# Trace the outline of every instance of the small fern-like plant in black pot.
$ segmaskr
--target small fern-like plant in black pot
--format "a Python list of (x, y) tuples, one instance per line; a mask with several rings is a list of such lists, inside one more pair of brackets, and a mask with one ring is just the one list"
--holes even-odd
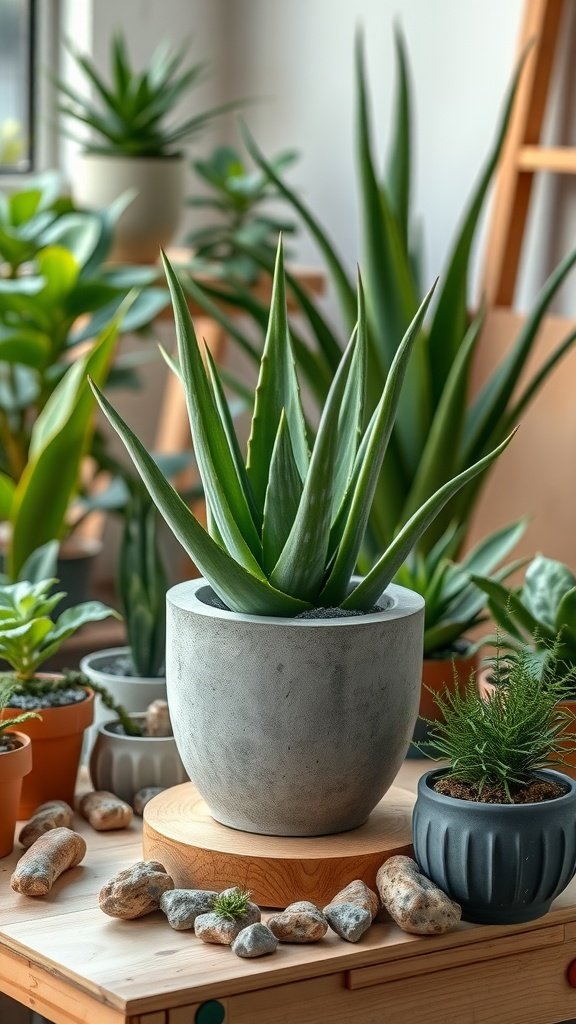
[(496, 657), (491, 674), (496, 687), (488, 697), (481, 697), (473, 676), (462, 690), (448, 691), (435, 697), (443, 719), (433, 723), (425, 753), (448, 762), (448, 766), (426, 773), (420, 780), (413, 821), (414, 850), (422, 871), (462, 906), (463, 918), (484, 923), (518, 923), (534, 919), (548, 912), (553, 899), (566, 887), (576, 871), (576, 834), (573, 823), (576, 810), (576, 783), (556, 769), (563, 766), (567, 754), (576, 746), (576, 737), (565, 730), (571, 715), (559, 705), (569, 689), (569, 680), (551, 672), (544, 672), (529, 650), (518, 650), (512, 658)]

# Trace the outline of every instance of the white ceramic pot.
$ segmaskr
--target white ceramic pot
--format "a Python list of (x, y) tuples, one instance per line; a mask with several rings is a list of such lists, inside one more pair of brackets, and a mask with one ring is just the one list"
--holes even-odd
[[(80, 669), (92, 682), (105, 687), (109, 691), (115, 702), (120, 704), (130, 713), (145, 712), (150, 703), (158, 699), (166, 700), (166, 682), (164, 677), (154, 678), (113, 674), (109, 669), (110, 664), (120, 657), (130, 656), (130, 647), (118, 647), (106, 649), (86, 655), (80, 662)], [(83, 760), (87, 761), (90, 750), (96, 739), (99, 725), (110, 720), (112, 712), (103, 704), (100, 696), (96, 694), (94, 724), (87, 732)]]
[(232, 827), (259, 833), (281, 835), (317, 835), (349, 830), (362, 824), (391, 785), (406, 754), (417, 717), (421, 686), (424, 602), (420, 595), (392, 584), (378, 601), (383, 611), (343, 618), (301, 619), (240, 614), (217, 607), (210, 584), (203, 578), (172, 587), (167, 593), (167, 690), (174, 733), (185, 767), (217, 821)]
[[(134, 796), (140, 789), (147, 787), (171, 787), (186, 781), (187, 777), (173, 737), (134, 737), (115, 732), (114, 728), (119, 724), (115, 719), (98, 726), (96, 741), (89, 762), (90, 777), (95, 790), (108, 790), (132, 805)], [(133, 714), (133, 718), (140, 724), (144, 724), (145, 714)]]
[(130, 190), (135, 191), (135, 197), (121, 215), (117, 224), (114, 249), (110, 257), (115, 261), (147, 263), (157, 261), (161, 247), (166, 247), (172, 240), (178, 228), (183, 211), (185, 162), (183, 156), (153, 158), (113, 156), (83, 153), (77, 156), (72, 190), (75, 201), (81, 207), (89, 209), (104, 209), (122, 194)]

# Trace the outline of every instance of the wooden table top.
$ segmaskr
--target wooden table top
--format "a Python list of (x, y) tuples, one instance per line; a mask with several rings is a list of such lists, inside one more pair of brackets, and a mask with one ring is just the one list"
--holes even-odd
[[(12, 892), (9, 881), (20, 850), (0, 861), (0, 990), (11, 996), (29, 986), (29, 992), (54, 990), (52, 1005), (60, 1006), (64, 987), (78, 1000), (99, 1000), (98, 1024), (106, 1024), (135, 1016), (154, 1012), (277, 985), (375, 965), (393, 979), (408, 975), (407, 962), (415, 956), (450, 953), (449, 959), (456, 963), (471, 962), (470, 944), (501, 940), (523, 931), (523, 941), (532, 936), (530, 949), (553, 941), (556, 926), (576, 920), (576, 882), (556, 901), (550, 914), (528, 926), (481, 926), (465, 924), (445, 936), (420, 938), (404, 934), (390, 921), (377, 921), (358, 944), (347, 944), (331, 932), (321, 943), (307, 946), (281, 945), (275, 955), (255, 960), (238, 959), (228, 948), (203, 944), (190, 932), (173, 932), (160, 912), (129, 923), (106, 917), (97, 906), (97, 893), (106, 880), (141, 857), (140, 822), (125, 831), (97, 834), (78, 818), (77, 828), (85, 837), (89, 848), (84, 863), (60, 878), (47, 898), (30, 899)], [(396, 783), (412, 791), (423, 768), (422, 762), (407, 761)], [(95, 1018), (77, 1011), (65, 1020), (95, 1022)], [(46, 1002), (37, 1006), (46, 1012)]]

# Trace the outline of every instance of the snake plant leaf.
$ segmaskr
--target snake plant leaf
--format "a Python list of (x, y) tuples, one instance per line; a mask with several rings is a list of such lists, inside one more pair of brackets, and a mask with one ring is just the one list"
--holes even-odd
[[(460, 437), (465, 419), (468, 396), (471, 366), (486, 315), (483, 308), (472, 322), (461, 345), (456, 354), (448, 375), (429, 428), (428, 436), (422, 452), (409, 494), (403, 510), (403, 519), (407, 518), (456, 471), (458, 454), (454, 439)], [(439, 518), (436, 522), (436, 532), (440, 537), (449, 525)]]
[(339, 604), (344, 597), (360, 551), (378, 478), (394, 423), (407, 364), (418, 336), (435, 288), (435, 283), (422, 303), (398, 348), (388, 374), (382, 396), (366, 432), (367, 440), (360, 467), (346, 522), (330, 575), (321, 595), (322, 603), (327, 607)]
[(360, 276), (358, 282), (358, 334), (351, 366), (342, 401), (337, 429), (338, 433), (337, 444), (339, 452), (333, 490), (332, 519), (336, 516), (350, 484), (356, 457), (362, 437), (366, 390), (367, 332), (364, 292)]
[(52, 393), (34, 425), (31, 436), (28, 462), (16, 487), (11, 509), (12, 534), (7, 559), (8, 573), (12, 579), (17, 579), (22, 565), (34, 550), (45, 543), (61, 536), (65, 528), (66, 512), (77, 490), (82, 459), (86, 453), (92, 436), (94, 404), (86, 379), (88, 373), (101, 384), (105, 380), (115, 348), (122, 315), (121, 311), (112, 321), (89, 352), (70, 367)]
[(340, 438), (338, 430), (338, 421), (351, 367), (358, 376), (362, 371), (362, 361), (353, 361), (358, 339), (364, 335), (364, 326), (360, 330), (354, 332), (333, 381), (320, 421), (296, 517), (284, 548), (270, 576), (271, 582), (285, 592), (298, 595), (313, 603), (317, 598), (324, 579), (329, 544), (336, 473), (339, 458), (347, 456), (338, 446), (355, 446), (355, 437)]
[(309, 463), (308, 439), (292, 351), (287, 314), (282, 243), (280, 238), (278, 246), (271, 301), (269, 322), (261, 361), (248, 447), (247, 468), (258, 510), (263, 511), (277, 427), (283, 409), (285, 414), (295, 461), (303, 482), (307, 474)]
[(403, 35), (396, 25), (394, 35), (397, 73), (396, 94), (390, 147), (387, 165), (386, 181), (390, 201), (399, 229), (404, 250), (408, 252), (410, 236), (411, 140), (411, 100), (407, 58)]
[(0, 520), (7, 521), (10, 517), (10, 513), (15, 491), (15, 485), (11, 477), (4, 473), (0, 473)]
[(144, 484), (160, 512), (188, 555), (207, 578), (222, 601), (232, 610), (253, 614), (285, 616), (293, 616), (310, 608), (309, 603), (284, 594), (268, 583), (251, 574), (237, 562), (206, 532), (174, 489), (168, 482), (154, 460), (124, 421), (116, 412), (96, 385), (92, 384), (92, 389), (102, 410), (122, 440)]
[(226, 434), (209, 382), (198, 344), (185, 296), (172, 266), (163, 254), (163, 263), (173, 304), (180, 365), (197, 464), (204, 486), (206, 499), (219, 531), (231, 552), (248, 571), (263, 579), (264, 575), (260, 566), (261, 544), (242, 483), (238, 476)]
[(363, 580), (342, 603), (342, 607), (360, 610), (368, 610), (374, 606), (400, 566), (439, 511), (456, 492), (496, 460), (509, 444), (516, 431), (514, 431), (500, 445), (487, 455), (441, 487), (411, 518), (404, 526), (376, 564)]
[(356, 298), (353, 286), (332, 242), (310, 210), (293, 190), (289, 188), (261, 152), (245, 125), (241, 123), (240, 127), (242, 138), (252, 158), (274, 184), (278, 190), (293, 206), (309, 229), (330, 270), (346, 327), (351, 332), (355, 322), (356, 312)]
[(471, 408), (465, 433), (464, 459), (467, 460), (482, 450), (494, 435), (495, 425), (500, 424), (515, 390), (520, 376), (530, 355), (545, 312), (560, 286), (576, 262), (576, 247), (555, 269), (546, 281), (537, 298), (535, 306), (525, 321), (513, 346), (481, 390)]
[(302, 483), (293, 452), (285, 414), (282, 410), (270, 465), (270, 472), (264, 507), (262, 533), (264, 568), (271, 573), (279, 558), (288, 538), (298, 510), (302, 493)]
[(447, 264), (447, 269), (442, 276), (443, 281), (430, 328), (428, 341), (434, 402), (439, 399), (443, 385), (466, 331), (468, 323), (467, 308), (470, 257), (479, 219), (504, 145), (519, 82), (527, 55), (526, 50), (515, 71), (505, 102), (503, 113), (493, 146), (472, 196)]

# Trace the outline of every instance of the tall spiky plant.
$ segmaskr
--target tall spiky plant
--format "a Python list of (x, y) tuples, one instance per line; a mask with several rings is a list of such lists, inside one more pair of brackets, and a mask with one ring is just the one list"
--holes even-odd
[(511, 438), (439, 488), (399, 529), (395, 538), (359, 584), (351, 584), (401, 394), (402, 383), (434, 290), (425, 297), (396, 351), (372, 415), (365, 421), (365, 392), (367, 380), (367, 323), (362, 285), (358, 289), (358, 319), (327, 396), (313, 445), (302, 408), (288, 325), (282, 247), (279, 242), (268, 327), (260, 368), (246, 462), (242, 456), (219, 376), (208, 350), (205, 366), (183, 290), (169, 261), (163, 260), (174, 308), (180, 366), (171, 362), (184, 387), (194, 446), (209, 511), (210, 533), (206, 532), (170, 485), (148, 452), (95, 385), (100, 405), (125, 444), (153, 500), (182, 545), (230, 609), (255, 614), (293, 616), (314, 607), (335, 607), (367, 612), (376, 603), (411, 549), (447, 501), (499, 455)]

